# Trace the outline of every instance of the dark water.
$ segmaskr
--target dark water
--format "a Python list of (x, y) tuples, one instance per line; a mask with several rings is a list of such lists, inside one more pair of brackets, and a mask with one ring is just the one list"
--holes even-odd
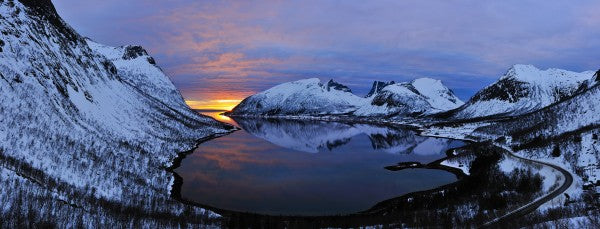
[(329, 122), (268, 120), (262, 119), (243, 119), (229, 120), (225, 117), (216, 117), (221, 120), (236, 124), (244, 130), (213, 140), (203, 144), (184, 160), (176, 172), (183, 177), (182, 197), (200, 203), (224, 209), (242, 211), (282, 215), (323, 215), (353, 213), (367, 209), (381, 201), (411, 192), (429, 189), (456, 181), (454, 174), (439, 170), (411, 169), (393, 172), (383, 169), (387, 166), (406, 161), (430, 162), (443, 157), (446, 149), (462, 145), (461, 141), (421, 137), (409, 130), (366, 125), (355, 125)]

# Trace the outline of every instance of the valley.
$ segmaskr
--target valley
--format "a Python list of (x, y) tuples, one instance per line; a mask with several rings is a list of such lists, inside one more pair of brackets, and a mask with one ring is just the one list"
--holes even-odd
[[(572, 71), (554, 68), (541, 69), (532, 65), (517, 64), (507, 67), (505, 73), (464, 101), (447, 85), (459, 85), (429, 76), (400, 81), (371, 80), (346, 86), (343, 82), (307, 74), (262, 91), (256, 90), (229, 111), (194, 111), (185, 101), (180, 89), (197, 90), (181, 84), (181, 78), (167, 75), (178, 71), (163, 69), (149, 51), (138, 45), (110, 46), (81, 35), (61, 18), (50, 0), (0, 0), (0, 187), (0, 228), (348, 228), (352, 227), (397, 228), (481, 227), (508, 228), (527, 227), (600, 228), (600, 71)], [(244, 63), (221, 69), (211, 65), (201, 67), (220, 71), (248, 70)], [(232, 54), (215, 59), (212, 64), (243, 59), (244, 55)], [(224, 74), (217, 77), (201, 75), (211, 82), (232, 80), (231, 75)], [(373, 83), (367, 94), (355, 93), (352, 88), (369, 86)], [(270, 65), (270, 60), (243, 62)], [(178, 53), (171, 50), (159, 58)], [(248, 79), (266, 79), (247, 74)]]

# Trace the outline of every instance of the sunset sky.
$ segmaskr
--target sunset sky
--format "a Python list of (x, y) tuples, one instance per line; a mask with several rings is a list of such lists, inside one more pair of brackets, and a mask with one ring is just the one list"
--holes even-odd
[(116, 46), (131, 44), (141, 44), (151, 53), (194, 108), (215, 109), (228, 109), (247, 96), (283, 82), (317, 76), (324, 80), (332, 78), (347, 85), (360, 95), (366, 94), (373, 80), (407, 81), (419, 77), (429, 77), (441, 79), (463, 99), (468, 99), (475, 91), (494, 81), (512, 65), (518, 63), (533, 64), (541, 68), (554, 67), (577, 71), (594, 70), (600, 68), (600, 2), (588, 0), (576, 1), (529, 1), (517, 0), (495, 1), (419, 1), (415, 0), (393, 1), (262, 1), (126, 0), (83, 1), (77, 0), (54, 0), (54, 4), (65, 20), (83, 35), (101, 43)]

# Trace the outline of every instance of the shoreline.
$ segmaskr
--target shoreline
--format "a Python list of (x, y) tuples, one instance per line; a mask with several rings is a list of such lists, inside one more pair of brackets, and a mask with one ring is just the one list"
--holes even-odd
[[(339, 222), (332, 222), (332, 225), (341, 225), (345, 220), (352, 219), (358, 219), (372, 221), (371, 218), (379, 218), (375, 221), (385, 222), (385, 220), (369, 211), (378, 206), (399, 198), (405, 198), (416, 193), (433, 192), (438, 191), (445, 187), (453, 185), (463, 180), (467, 175), (463, 173), (460, 169), (439, 164), (450, 157), (450, 155), (426, 164), (421, 169), (432, 169), (445, 171), (454, 174), (457, 179), (456, 181), (431, 189), (407, 193), (385, 200), (379, 201), (369, 208), (358, 212), (346, 214), (318, 215), (285, 215), (265, 214), (239, 211), (224, 209), (204, 204), (189, 200), (181, 196), (181, 189), (184, 182), (183, 178), (173, 170), (178, 168), (186, 157), (194, 152), (202, 143), (231, 134), (235, 131), (222, 134), (215, 134), (198, 140), (198, 144), (192, 149), (184, 152), (178, 153), (178, 157), (173, 160), (172, 166), (165, 169), (174, 175), (174, 182), (172, 186), (170, 196), (176, 200), (184, 204), (202, 208), (218, 214), (226, 220), (247, 217), (267, 218), (271, 220), (282, 221), (308, 221), (333, 220)], [(386, 122), (361, 120), (339, 119), (319, 119), (268, 117), (256, 117), (242, 116), (245, 118), (279, 119), (294, 120), (309, 120), (331, 122), (337, 122), (351, 124), (368, 124), (382, 126), (388, 126), (408, 129), (414, 131), (419, 135), (421, 135), (417, 126), (400, 124), (387, 121)], [(241, 116), (232, 116), (236, 118)], [(449, 151), (457, 148), (452, 148)], [(460, 139), (453, 139), (458, 140), (463, 141)]]
[[(225, 136), (233, 132), (211, 136), (200, 140), (199, 144), (194, 149), (181, 153), (168, 170), (174, 175), (175, 181), (171, 190), (171, 197), (185, 204), (203, 208), (221, 215), (223, 222), (230, 226), (239, 222), (250, 219), (273, 222), (295, 222), (303, 225), (334, 226), (342, 225), (346, 227), (354, 226), (377, 225), (384, 223), (395, 223), (393, 219), (385, 218), (385, 212), (395, 207), (400, 202), (411, 199), (415, 196), (439, 192), (465, 182), (464, 178), (469, 177), (462, 169), (440, 164), (445, 160), (460, 156), (448, 154), (449, 151), (469, 146), (475, 144), (486, 144), (487, 141), (479, 141), (471, 139), (464, 139), (441, 136), (433, 136), (424, 134), (423, 124), (416, 122), (410, 124), (397, 120), (373, 120), (345, 118), (293, 116), (228, 116), (235, 117), (266, 119), (301, 120), (313, 121), (336, 122), (351, 124), (367, 124), (408, 129), (414, 131), (420, 136), (442, 138), (463, 141), (467, 145), (446, 150), (446, 156), (426, 164), (422, 164), (418, 162), (402, 162), (383, 168), (393, 171), (418, 168), (442, 170), (453, 174), (458, 178), (454, 182), (431, 189), (407, 193), (399, 196), (378, 202), (368, 209), (354, 213), (333, 215), (280, 215), (246, 212), (224, 209), (199, 203), (185, 199), (181, 195), (181, 188), (183, 184), (183, 178), (174, 171), (185, 157), (190, 154), (202, 143), (220, 137)], [(540, 205), (562, 193), (557, 190), (532, 201), (526, 205), (508, 211), (501, 219), (497, 218), (487, 222), (482, 226), (503, 222), (505, 218), (514, 218), (523, 216), (536, 210), (532, 205)], [(490, 146), (502, 149), (503, 154), (524, 160), (501, 147), (489, 142)], [(357, 222), (354, 224), (348, 224), (349, 221)], [(563, 189), (567, 182), (558, 189)]]

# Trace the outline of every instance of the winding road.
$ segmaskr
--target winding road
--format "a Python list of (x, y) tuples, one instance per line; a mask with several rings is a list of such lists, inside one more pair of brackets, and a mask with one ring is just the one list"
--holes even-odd
[(496, 218), (482, 225), (483, 229), (484, 228), (499, 224), (508, 220), (515, 219), (521, 217), (534, 211), (542, 205), (547, 202), (557, 197), (563, 193), (571, 186), (573, 182), (573, 178), (571, 174), (566, 170), (556, 165), (540, 161), (524, 158), (516, 155), (509, 148), (498, 146), (502, 148), (511, 156), (518, 159), (528, 162), (541, 165), (550, 167), (562, 173), (565, 179), (561, 186), (550, 193), (544, 196), (539, 198), (528, 204), (511, 211), (504, 215)]
[[(545, 162), (526, 158), (517, 155), (508, 147), (494, 144), (494, 146), (501, 148), (505, 151), (507, 155), (518, 159), (527, 162), (540, 165), (549, 167), (558, 171), (563, 175), (564, 179), (563, 183), (561, 186), (550, 193), (534, 200), (528, 204), (524, 205), (505, 214), (489, 221), (482, 225), (481, 228), (486, 228), (501, 224), (501, 223), (524, 216), (536, 210), (542, 205), (547, 202), (561, 195), (572, 185), (573, 181), (573, 177), (570, 172), (559, 166)], [(474, 141), (474, 140), (465, 138), (461, 138), (442, 136), (429, 135), (421, 133), (419, 133), (423, 136), (438, 137), (442, 137), (466, 141)]]

